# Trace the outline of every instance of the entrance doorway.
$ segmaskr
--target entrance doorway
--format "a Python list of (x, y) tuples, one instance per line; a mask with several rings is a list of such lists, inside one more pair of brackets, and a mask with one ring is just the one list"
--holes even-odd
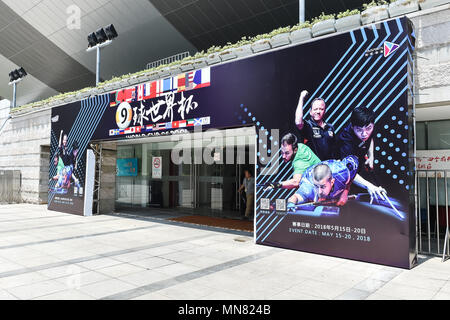
[(190, 136), (183, 136), (183, 142), (177, 141), (171, 141), (171, 137), (146, 138), (138, 143), (117, 143), (116, 210), (126, 211), (148, 216), (165, 216), (178, 217), (184, 215), (198, 215), (212, 217), (237, 219), (243, 217), (245, 210), (245, 198), (238, 191), (244, 177), (245, 168), (255, 173), (255, 154), (256, 130), (252, 127), (226, 130), (222, 130), (219, 135), (224, 139), (218, 139), (217, 130), (214, 134), (202, 133), (202, 139), (189, 140)]

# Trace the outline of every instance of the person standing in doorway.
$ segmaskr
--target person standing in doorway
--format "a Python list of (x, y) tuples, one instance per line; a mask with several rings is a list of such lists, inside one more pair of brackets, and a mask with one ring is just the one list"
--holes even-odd
[(255, 185), (255, 181), (250, 170), (248, 169), (247, 168), (244, 172), (245, 176), (243, 182), (238, 191), (240, 193), (244, 190), (246, 194), (246, 204), (245, 219), (249, 219), (252, 214), (253, 216), (254, 206), (254, 201)]

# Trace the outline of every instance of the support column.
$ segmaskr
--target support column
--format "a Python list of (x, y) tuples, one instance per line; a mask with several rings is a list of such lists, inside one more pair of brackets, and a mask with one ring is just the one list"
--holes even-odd
[(115, 144), (109, 144), (107, 145), (103, 145), (102, 152), (102, 162), (100, 180), (100, 193), (99, 210), (100, 214), (112, 213), (115, 209), (115, 202), (116, 180), (116, 172), (117, 150)]
[(305, 0), (299, 0), (299, 22), (301, 23), (305, 22)]

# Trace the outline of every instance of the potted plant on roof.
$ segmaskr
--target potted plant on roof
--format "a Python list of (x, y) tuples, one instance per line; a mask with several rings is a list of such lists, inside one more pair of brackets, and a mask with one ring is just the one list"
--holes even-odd
[(207, 52), (207, 54), (206, 61), (208, 65), (215, 64), (221, 62), (221, 58), (220, 58), (219, 54), (218, 54), (221, 48), (217, 46), (212, 46), (214, 47), (209, 48)]
[(251, 47), (253, 52), (255, 53), (271, 49), (271, 46), (269, 36), (268, 34), (261, 34), (263, 35), (259, 35), (254, 38), (255, 41), (252, 43)]
[(311, 25), (308, 20), (304, 22), (296, 25), (291, 28), (290, 37), (290, 41), (293, 43), (299, 43), (308, 40), (312, 38)]
[(270, 40), (270, 41), (272, 48), (279, 47), (285, 45), (287, 45), (291, 43), (290, 38), (290, 32), (291, 28), (292, 27), (288, 26), (286, 27), (282, 27), (275, 30), (270, 33), (272, 36)]
[(419, 0), (419, 5), (421, 10), (423, 10), (428, 9), (433, 7), (438, 6), (445, 4), (449, 4), (450, 2), (450, 0)]
[(138, 77), (137, 78), (139, 82), (139, 83), (143, 83), (149, 81), (149, 77), (150, 79), (148, 72), (142, 71), (138, 73)]
[(36, 102), (32, 104), (31, 103), (31, 108), (35, 109), (36, 108), (40, 108), (44, 106), (44, 105), (43, 101), (39, 101), (37, 102)]
[(247, 56), (253, 53), (252, 49), (251, 48), (251, 40), (245, 36), (241, 38), (241, 40), (236, 43), (233, 49), (232, 49), (237, 56), (238, 57)]
[(225, 61), (236, 58), (237, 57), (236, 53), (232, 50), (233, 46), (229, 41), (226, 46), (222, 48), (222, 50), (219, 54), (220, 57), (222, 61)]
[(391, 0), (391, 2), (389, 5), (389, 13), (390, 17), (394, 17), (404, 15), (409, 13), (414, 12), (419, 10), (419, 7), (418, 0)]
[(182, 72), (190, 71), (194, 69), (193, 58), (194, 57), (187, 57), (189, 58), (185, 60), (183, 59), (180, 64), (180, 68)]
[(56, 100), (54, 95), (53, 97), (48, 98), (47, 100), (47, 104), (49, 107), (53, 107), (57, 105), (58, 103), (57, 98)]
[(205, 55), (204, 51), (202, 51), (198, 53), (194, 56), (193, 65), (194, 69), (199, 69), (203, 68), (207, 66), (206, 57), (206, 53)]
[(373, 22), (384, 20), (389, 18), (388, 5), (388, 3), (384, 0), (378, 0), (378, 2), (374, 0), (371, 1), (371, 2), (367, 4), (363, 4), (363, 8), (364, 8), (363, 12), (361, 14), (361, 21), (363, 25), (368, 24), (375, 23)]
[(140, 81), (137, 76), (132, 76), (128, 81), (130, 85), (132, 85), (136, 84)]
[(169, 67), (170, 75), (175, 76), (173, 75), (178, 75), (178, 74), (182, 73), (181, 66), (180, 68), (180, 63), (179, 61), (175, 61), (171, 63), (170, 62)]
[(115, 77), (110, 80), (104, 83), (104, 86), (106, 91), (110, 91), (118, 86), (120, 84), (118, 83), (120, 79), (121, 78)]
[(68, 103), (74, 100), (74, 98), (71, 94), (71, 92), (67, 92), (69, 93), (64, 93), (61, 98), (62, 102), (67, 103)]
[(150, 78), (157, 79), (155, 78), (159, 78), (159, 69), (155, 68), (151, 68), (153, 69), (148, 70), (148, 75), (149, 73)]
[(162, 65), (157, 68), (158, 70), (158, 75), (160, 78), (169, 76), (170, 74), (170, 69), (169, 65), (165, 64), (167, 65)]
[(78, 91), (75, 96), (77, 98), (75, 99), (81, 100), (88, 96), (89, 96), (90, 89), (91, 90), (93, 89), (90, 87), (86, 88), (84, 88)]
[(122, 76), (119, 82), (120, 87), (125, 87), (129, 85), (129, 84), (128, 80), (130, 75), (128, 74), (123, 76)]
[(327, 15), (322, 12), (322, 14), (318, 17), (314, 18), (312, 22), (312, 37), (316, 37), (327, 34), (332, 33), (336, 31), (335, 26), (335, 16), (336, 15), (332, 14)]
[(347, 31), (353, 29), (357, 28), (361, 26), (361, 15), (358, 9), (353, 9), (355, 10), (348, 10), (344, 12), (342, 12), (337, 15), (337, 19), (335, 23), (335, 27), (337, 32)]

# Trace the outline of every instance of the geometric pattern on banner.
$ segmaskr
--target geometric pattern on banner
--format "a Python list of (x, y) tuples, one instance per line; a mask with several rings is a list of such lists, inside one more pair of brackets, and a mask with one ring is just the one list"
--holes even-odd
[[(331, 123), (336, 129), (336, 136), (350, 120), (350, 113), (344, 120), (340, 117), (348, 111), (364, 105), (377, 113), (376, 122), (380, 121), (382, 117), (405, 92), (408, 86), (402, 89), (398, 95), (392, 95), (404, 81), (407, 74), (402, 75), (406, 65), (399, 65), (406, 52), (398, 57), (391, 55), (407, 42), (407, 37), (398, 44), (386, 41), (392, 36), (387, 23), (383, 23), (387, 35), (377, 43), (379, 36), (376, 28), (372, 26), (375, 37), (371, 43), (366, 43), (367, 39), (364, 29), (360, 30), (365, 41), (356, 49), (353, 48), (355, 44), (354, 31), (350, 32), (353, 41), (352, 45), (310, 98), (307, 104), (308, 110), (304, 111), (304, 118), (308, 117), (311, 100), (317, 97), (322, 97), (328, 102), (326, 110), (333, 110), (325, 121)], [(262, 242), (269, 236), (284, 219), (287, 215), (277, 216), (273, 214), (267, 216), (256, 217), (256, 234)], [(260, 201), (263, 197), (269, 199), (271, 204), (278, 198), (284, 198), (287, 192), (289, 198), (293, 192), (286, 190), (282, 191), (278, 190), (267, 194), (257, 191), (257, 211), (260, 206)], [(366, 56), (365, 52), (373, 47), (384, 46), (384, 56)], [(396, 41), (404, 32), (400, 19), (396, 19), (399, 33), (390, 41)], [(280, 173), (283, 179), (289, 175), (289, 170), (285, 166), (281, 166)], [(380, 88), (379, 86), (384, 79), (389, 79), (387, 84)], [(385, 98), (376, 105), (374, 103), (380, 96)], [(361, 96), (366, 88), (371, 88), (368, 94)], [(372, 61), (372, 65), (366, 69), (366, 65)], [(349, 92), (345, 91), (348, 87), (352, 88)], [(275, 167), (279, 161), (279, 157), (275, 162)], [(361, 66), (362, 59), (367, 59)], [(382, 71), (389, 65), (388, 70)], [(277, 178), (276, 181), (285, 181)], [(344, 91), (348, 93), (343, 96)], [(376, 93), (374, 97), (370, 95)], [(275, 159), (277, 155), (272, 155)], [(392, 60), (393, 56), (397, 59)]]
[(384, 57), (388, 57), (388, 56), (396, 51), (400, 46), (397, 44), (389, 42), (385, 42), (384, 47)]
[[(72, 152), (71, 148), (74, 142), (77, 141), (79, 148), (78, 171), (77, 171), (81, 186), (84, 185), (85, 179), (85, 163), (84, 154), (93, 135), (106, 110), (110, 103), (110, 98), (109, 94), (104, 94), (102, 95), (93, 97), (81, 101), (81, 107), (73, 125), (68, 134), (68, 140), (69, 152)], [(51, 156), (53, 157), (57, 151), (59, 141), (54, 132), (52, 132)], [(50, 159), (50, 177), (57, 175), (57, 165), (56, 167), (52, 159)], [(49, 192), (49, 199), (48, 206), (52, 203), (55, 194)], [(49, 187), (49, 191), (57, 183), (50, 180)]]

